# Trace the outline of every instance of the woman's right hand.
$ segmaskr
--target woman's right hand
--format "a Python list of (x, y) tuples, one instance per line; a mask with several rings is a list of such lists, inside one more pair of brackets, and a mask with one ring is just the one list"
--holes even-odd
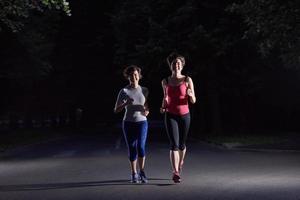
[(124, 102), (124, 105), (131, 105), (133, 103), (134, 99), (128, 97)]

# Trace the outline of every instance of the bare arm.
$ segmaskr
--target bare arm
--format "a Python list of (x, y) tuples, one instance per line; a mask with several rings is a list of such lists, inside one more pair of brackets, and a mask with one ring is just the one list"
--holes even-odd
[(149, 107), (147, 101), (146, 101), (144, 105), (144, 110), (143, 115), (148, 116), (149, 114)]
[(162, 85), (163, 93), (164, 97), (163, 95), (162, 105), (160, 109), (161, 114), (162, 113), (166, 112), (166, 108), (167, 104), (166, 99), (167, 98), (166, 93), (166, 81), (164, 78), (161, 83)]
[(149, 109), (148, 100), (149, 92), (148, 88), (144, 87), (142, 87), (142, 92), (145, 98), (145, 102), (143, 106), (143, 109), (142, 114), (147, 117), (149, 113)]
[(188, 78), (188, 84), (187, 95), (189, 96), (189, 100), (192, 104), (196, 103), (196, 97), (195, 95), (193, 82), (191, 78), (189, 76)]

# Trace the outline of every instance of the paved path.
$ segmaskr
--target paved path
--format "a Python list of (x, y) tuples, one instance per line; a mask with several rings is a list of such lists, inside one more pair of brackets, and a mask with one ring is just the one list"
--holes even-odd
[(150, 179), (149, 184), (132, 184), (128, 183), (129, 172), (124, 141), (117, 136), (112, 136), (95, 134), (86, 136), (76, 136), (22, 148), (0, 154), (0, 200), (80, 200), (101, 200), (105, 199), (116, 200), (137, 199), (141, 200), (168, 199), (177, 200), (202, 199), (219, 199), (223, 200), (230, 199), (259, 199), (268, 200), (287, 199), (300, 200), (300, 152), (262, 152), (227, 150), (199, 142), (190, 142), (186, 161), (182, 177), (184, 181), (180, 184), (174, 184), (170, 179), (170, 167), (168, 159), (168, 146), (165, 141), (149, 140), (147, 150), (147, 173)]

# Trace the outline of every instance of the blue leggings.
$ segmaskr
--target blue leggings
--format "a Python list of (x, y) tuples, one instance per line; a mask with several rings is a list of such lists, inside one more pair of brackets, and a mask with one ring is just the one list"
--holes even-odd
[(145, 146), (147, 137), (148, 127), (148, 122), (146, 121), (135, 122), (123, 121), (122, 128), (125, 139), (128, 149), (128, 156), (130, 161), (135, 161), (137, 158), (137, 156), (142, 157), (146, 156), (145, 155)]

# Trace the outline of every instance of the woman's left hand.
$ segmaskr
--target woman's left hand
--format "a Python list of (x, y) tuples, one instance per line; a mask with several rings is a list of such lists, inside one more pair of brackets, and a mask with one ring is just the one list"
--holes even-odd
[(193, 97), (193, 93), (191, 89), (189, 87), (187, 90), (187, 94), (189, 97)]
[(149, 112), (149, 110), (147, 106), (144, 106), (144, 111), (141, 113), (145, 116), (148, 116)]

